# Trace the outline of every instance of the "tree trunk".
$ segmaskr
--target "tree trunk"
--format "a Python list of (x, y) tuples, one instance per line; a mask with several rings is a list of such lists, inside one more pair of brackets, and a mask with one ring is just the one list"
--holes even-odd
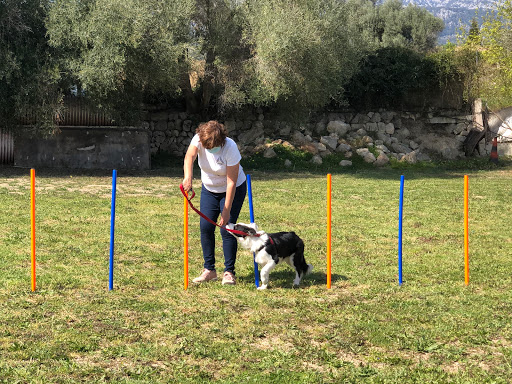
[(191, 82), (188, 70), (188, 66), (186, 63), (186, 52), (179, 61), (181, 70), (181, 77), (179, 86), (183, 94), (186, 104), (186, 109), (187, 113), (194, 114), (198, 113), (199, 109), (198, 102), (192, 88)]
[(187, 113), (191, 114), (195, 114), (199, 112), (199, 107), (198, 102), (194, 93), (190, 82), (190, 78), (188, 72), (183, 72), (182, 79), (180, 84), (180, 88), (183, 94), (186, 104), (186, 109)]
[(215, 55), (214, 51), (211, 47), (206, 54), (205, 73), (202, 86), (202, 88), (201, 112), (206, 115), (210, 106), (210, 102), (214, 94), (215, 84), (214, 86), (214, 81), (216, 74), (216, 68), (214, 64), (215, 59)]

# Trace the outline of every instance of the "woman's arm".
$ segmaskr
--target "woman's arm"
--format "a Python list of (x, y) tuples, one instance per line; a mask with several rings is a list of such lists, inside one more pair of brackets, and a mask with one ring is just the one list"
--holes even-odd
[(230, 213), (231, 208), (234, 197), (236, 190), (236, 185), (238, 177), (240, 163), (235, 164), (237, 165), (231, 166), (227, 166), (227, 183), (226, 196), (224, 205), (219, 224), (221, 227), (229, 223)]
[(184, 173), (183, 186), (186, 192), (192, 190), (193, 169), (193, 165), (198, 154), (198, 148), (193, 145), (189, 145), (189, 146), (184, 159)]

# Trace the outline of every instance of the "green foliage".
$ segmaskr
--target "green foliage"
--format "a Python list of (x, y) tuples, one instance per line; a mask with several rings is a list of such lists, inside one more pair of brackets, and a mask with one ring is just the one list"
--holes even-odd
[(377, 6), (370, 0), (348, 0), (347, 4), (351, 11), (348, 23), (357, 25), (360, 33), (368, 36), (372, 43), (371, 48), (384, 48), (393, 47), (406, 48), (421, 52), (427, 52), (435, 48), (438, 36), (444, 27), (442, 20), (434, 16), (424, 8), (411, 4), (404, 7), (402, 0), (388, 0)]
[[(292, 2), (281, 0), (253, 0), (245, 2), (243, 7), (245, 19), (243, 40), (250, 51), (250, 57), (244, 64), (246, 80), (239, 83), (234, 95), (242, 95), (245, 100), (257, 105), (279, 104), (297, 111), (322, 107), (341, 93), (343, 85), (355, 70), (355, 65), (363, 53), (358, 48), (362, 41), (348, 25), (345, 5), (337, 1), (325, 1), (307, 0)], [(225, 98), (228, 105), (237, 102), (236, 98)]]
[(69, 71), (88, 95), (105, 105), (115, 99), (132, 107), (141, 101), (141, 92), (170, 93), (180, 89), (188, 104), (189, 110), (207, 112), (212, 105), (221, 111), (249, 104), (262, 105), (281, 103), (292, 105), (297, 109), (321, 107), (341, 93), (343, 84), (353, 73), (362, 53), (358, 49), (363, 41), (349, 28), (344, 27), (347, 19), (343, 2), (310, 0), (297, 2), (258, 0), (242, 2), (222, 0), (184, 1), (169, 2), (153, 1), (58, 0), (53, 3), (48, 21), (50, 41), (54, 46), (69, 51)]
[(468, 34), (468, 42), (472, 44), (478, 45), (481, 44), (481, 40), (480, 29), (477, 18), (475, 16), (471, 21), (471, 22)]
[(193, 1), (163, 1), (151, 0), (147, 1), (123, 0), (58, 0), (52, 3), (47, 23), (51, 45), (67, 53), (66, 61), (62, 62), (71, 77), (75, 79), (81, 90), (101, 107), (121, 111), (124, 116), (134, 109), (139, 109), (145, 92), (154, 93), (163, 92), (171, 95), (176, 92), (182, 68), (179, 62), (185, 51), (188, 32), (187, 26), (193, 6)]
[(373, 54), (368, 56), (361, 64), (359, 72), (351, 80), (347, 88), (348, 97), (351, 105), (363, 106), (369, 108), (377, 106), (396, 107), (407, 105), (407, 97), (409, 92), (422, 89), (424, 90), (439, 86), (434, 62), (423, 55), (406, 48), (388, 47), (379, 49)]
[(486, 68), (489, 77), (493, 77), (487, 81), (483, 90), (482, 95), (493, 109), (512, 105), (512, 0), (499, 0), (496, 4), (497, 8), (495, 12), (492, 12), (487, 15), (481, 29), (482, 44), (484, 47), (482, 54), (488, 66)]
[(389, 0), (378, 6), (367, 0), (350, 0), (346, 3), (350, 10), (349, 23), (355, 25), (357, 31), (372, 43), (360, 49), (365, 51), (365, 56), (358, 65), (358, 70), (345, 87), (349, 104), (357, 108), (388, 107), (402, 107), (407, 105), (409, 92), (421, 90), (425, 92), (438, 86), (441, 82), (438, 77), (436, 64), (426, 55), (435, 49), (437, 37), (443, 28), (442, 20), (435, 17), (424, 9), (414, 5), (404, 7), (401, 0)]
[(45, 132), (51, 131), (54, 126), (54, 117), (59, 108), (61, 97), (57, 86), (60, 76), (55, 60), (55, 53), (48, 45), (45, 37), (46, 31), (44, 24), (44, 19), (47, 12), (47, 2), (36, 0), (19, 1), (13, 0), (0, 0), (0, 127), (15, 127), (28, 112), (33, 123), (37, 126), (42, 127)]

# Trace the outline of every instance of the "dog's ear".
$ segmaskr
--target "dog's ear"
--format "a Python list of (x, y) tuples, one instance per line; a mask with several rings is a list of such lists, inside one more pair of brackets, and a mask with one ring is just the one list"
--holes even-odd
[(258, 231), (258, 227), (256, 223), (252, 223), (248, 225), (255, 230), (256, 233)]

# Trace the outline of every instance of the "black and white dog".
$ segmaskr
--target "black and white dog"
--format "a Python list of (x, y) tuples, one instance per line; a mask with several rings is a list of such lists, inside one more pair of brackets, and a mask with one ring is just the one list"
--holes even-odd
[(267, 233), (263, 231), (258, 231), (258, 227), (255, 223), (247, 224), (241, 223), (233, 224), (231, 223), (226, 226), (227, 229), (239, 231), (246, 233), (246, 236), (230, 232), (236, 238), (238, 242), (243, 248), (248, 249), (255, 253), (255, 260), (261, 268), (261, 286), (257, 289), (266, 289), (268, 285), (270, 273), (278, 263), (284, 261), (296, 271), (296, 276), (293, 282), (293, 286), (299, 286), (302, 277), (312, 271), (313, 266), (306, 263), (304, 256), (304, 244), (301, 238), (293, 232), (287, 232)]

